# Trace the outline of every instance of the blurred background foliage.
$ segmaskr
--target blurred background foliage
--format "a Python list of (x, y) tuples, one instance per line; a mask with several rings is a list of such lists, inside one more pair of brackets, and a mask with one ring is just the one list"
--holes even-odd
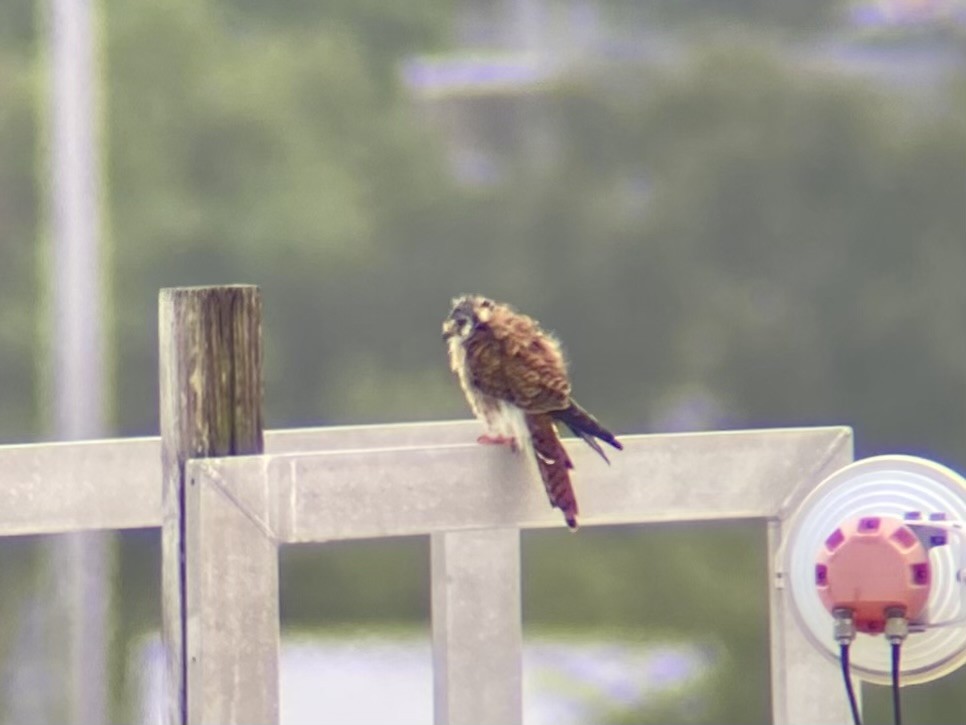
[[(467, 409), (446, 365), (438, 327), (452, 296), (472, 290), (507, 300), (539, 318), (564, 340), (579, 400), (620, 433), (829, 423), (855, 426), (858, 456), (887, 452), (924, 454), (966, 471), (966, 32), (960, 3), (877, 3), (883, 23), (866, 23), (869, 8), (836, 1), (628, 2), (472, 2), (468, 0), (166, 0), (160, 3), (101, 0), (99, 8), (104, 88), (101, 102), (115, 429), (122, 436), (157, 432), (156, 298), (161, 286), (250, 282), (261, 286), (265, 299), (266, 409), (269, 427), (466, 417)], [(715, 672), (681, 703), (663, 701), (613, 717), (615, 722), (763, 722), (769, 719), (764, 530), (748, 524), (535, 532), (524, 536), (525, 619), (528, 629), (640, 630), (716, 646)], [(44, 181), (45, 87), (42, 12), (24, 0), (0, 0), (0, 439), (21, 442), (44, 437)], [(428, 616), (427, 543), (422, 539), (292, 548), (283, 556), (283, 610), (287, 627), (391, 623), (424, 626)], [(524, 8), (559, 22), (536, 43), (553, 71), (536, 82), (490, 88), (428, 89), (405, 70), (482, 50), (505, 53), (520, 44), (516, 20), (501, 35), (501, 21)], [(158, 626), (158, 533), (134, 532), (121, 536), (118, 643)], [(961, 717), (963, 673), (905, 695), (910, 722), (948, 723)], [(29, 563), (28, 545), (11, 540), (0, 547), (0, 587), (15, 590)], [(868, 721), (886, 718), (886, 697), (866, 687)]]

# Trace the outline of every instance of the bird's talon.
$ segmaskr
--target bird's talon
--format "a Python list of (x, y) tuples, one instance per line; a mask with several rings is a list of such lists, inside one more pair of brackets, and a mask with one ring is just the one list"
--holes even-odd
[(515, 452), (518, 450), (516, 439), (508, 436), (484, 434), (477, 437), (477, 443), (485, 445), (509, 445), (511, 449)]

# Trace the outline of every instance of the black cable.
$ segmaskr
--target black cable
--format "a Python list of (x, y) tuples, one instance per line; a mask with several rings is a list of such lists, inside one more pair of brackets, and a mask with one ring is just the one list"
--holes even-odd
[(901, 715), (899, 677), (900, 673), (900, 654), (901, 642), (893, 642), (891, 645), (891, 663), (892, 685), (892, 697), (894, 720), (894, 725), (901, 725), (902, 721)]
[(849, 659), (849, 644), (843, 642), (840, 646), (840, 657), (842, 673), (854, 725), (862, 725), (856, 697), (851, 677)]

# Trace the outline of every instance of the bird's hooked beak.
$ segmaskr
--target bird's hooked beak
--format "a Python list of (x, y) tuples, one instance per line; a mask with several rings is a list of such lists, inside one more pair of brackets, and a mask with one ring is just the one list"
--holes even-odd
[(447, 340), (451, 337), (457, 333), (455, 320), (448, 319), (443, 322), (442, 329), (442, 339)]

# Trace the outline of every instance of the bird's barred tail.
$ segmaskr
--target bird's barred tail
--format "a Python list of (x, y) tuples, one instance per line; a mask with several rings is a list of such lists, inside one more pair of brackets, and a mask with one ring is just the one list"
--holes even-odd
[(569, 528), (576, 531), (577, 525), (578, 506), (570, 479), (569, 472), (573, 465), (558, 436), (551, 416), (546, 414), (526, 415), (527, 424), (533, 445), (537, 465), (551, 505), (561, 510)]
[(564, 423), (576, 435), (582, 439), (606, 461), (610, 463), (607, 457), (595, 439), (595, 437), (607, 443), (616, 449), (623, 450), (623, 446), (610, 431), (606, 429), (589, 413), (571, 399), (569, 407), (562, 410), (554, 411), (550, 414), (558, 421)]

